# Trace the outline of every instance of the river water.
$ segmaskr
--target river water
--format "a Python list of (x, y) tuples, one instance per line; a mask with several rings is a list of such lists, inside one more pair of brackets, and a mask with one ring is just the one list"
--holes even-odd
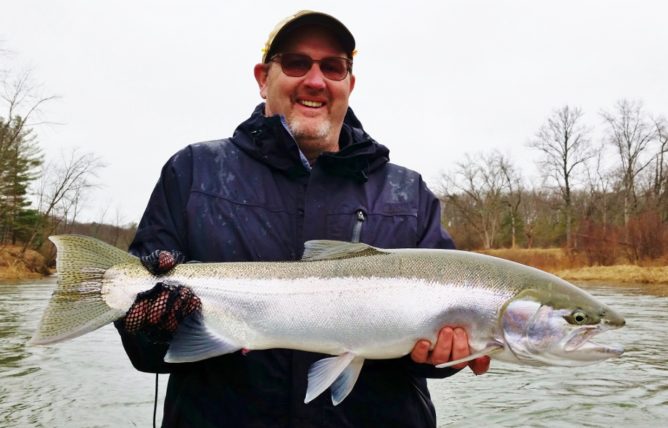
[[(532, 426), (551, 427), (668, 426), (668, 297), (649, 294), (643, 286), (625, 286), (585, 285), (591, 293), (624, 314), (628, 324), (623, 329), (605, 333), (599, 341), (624, 345), (626, 352), (621, 358), (582, 368), (528, 367), (494, 362), (486, 375), (477, 377), (467, 370), (447, 379), (430, 381), (430, 387), (437, 410), (439, 426)], [(151, 426), (152, 422), (155, 376), (135, 371), (128, 361), (113, 327), (109, 326), (71, 341), (48, 347), (27, 347), (26, 343), (33, 331), (55, 285), (55, 280), (6, 285), (0, 284), (0, 427), (112, 427)], [(161, 376), (159, 382), (158, 424), (166, 383), (166, 376)]]

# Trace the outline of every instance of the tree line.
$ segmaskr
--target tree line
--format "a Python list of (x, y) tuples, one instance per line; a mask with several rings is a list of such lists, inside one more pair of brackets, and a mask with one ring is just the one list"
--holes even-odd
[[(84, 233), (95, 236), (117, 245), (126, 245), (134, 230), (133, 226), (125, 227), (100, 224), (80, 224), (77, 219), (86, 196), (90, 190), (97, 186), (95, 179), (97, 172), (105, 166), (101, 159), (93, 153), (73, 149), (61, 152), (60, 158), (47, 160), (35, 134), (36, 127), (48, 124), (42, 118), (42, 106), (55, 100), (56, 96), (40, 96), (38, 87), (33, 84), (29, 71), (19, 74), (0, 68), (0, 171), (0, 248), (8, 244), (21, 246), (23, 254), (28, 249), (39, 249), (43, 247), (49, 235), (57, 233)], [(47, 246), (44, 252), (48, 256), (52, 255), (51, 247)]]
[(509, 157), (497, 151), (468, 156), (442, 177), (439, 195), (443, 203), (443, 222), (461, 249), (489, 249), (503, 247), (563, 247), (571, 254), (584, 254), (590, 264), (611, 264), (623, 260), (632, 262), (661, 259), (668, 249), (668, 123), (665, 117), (647, 111), (641, 101), (621, 99), (613, 108), (599, 112), (600, 122), (598, 130), (586, 123), (581, 109), (566, 105), (553, 111), (527, 143), (528, 148), (536, 152), (540, 178), (530, 181)]
[[(611, 109), (600, 111), (598, 130), (586, 123), (581, 109), (566, 105), (553, 111), (526, 144), (538, 154), (539, 180), (531, 180), (505, 155), (497, 151), (480, 154), (469, 154), (448, 173), (443, 175), (438, 194), (443, 203), (443, 222), (461, 249), (564, 247), (569, 254), (583, 253), (590, 264), (611, 264), (622, 258), (629, 261), (655, 260), (665, 256), (668, 248), (668, 122), (665, 117), (647, 111), (641, 101), (622, 99)], [(55, 100), (54, 96), (40, 96), (28, 73), (16, 74), (0, 67), (0, 247), (8, 244), (21, 245), (23, 250), (42, 248), (49, 235), (56, 233), (82, 233), (94, 236), (121, 247), (127, 247), (134, 233), (134, 227), (99, 223), (80, 224), (77, 220), (87, 193), (96, 186), (95, 176), (104, 163), (95, 154), (74, 149), (61, 155), (59, 159), (46, 160), (34, 129), (47, 123), (42, 119), (42, 106)]]

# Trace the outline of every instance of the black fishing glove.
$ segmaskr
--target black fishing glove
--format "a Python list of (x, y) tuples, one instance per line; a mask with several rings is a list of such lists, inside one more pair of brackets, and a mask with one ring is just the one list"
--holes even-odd
[(161, 275), (167, 273), (177, 265), (185, 261), (185, 257), (183, 253), (177, 250), (155, 250), (149, 254), (140, 257), (140, 261), (145, 268), (154, 275)]
[(200, 311), (202, 306), (201, 301), (188, 286), (166, 284), (159, 282), (150, 290), (139, 293), (122, 321), (124, 330), (130, 334), (142, 333), (155, 343), (167, 343), (171, 339), (179, 324), (188, 316), (196, 311)]
[[(134, 302), (123, 319), (119, 320), (123, 329), (130, 334), (142, 333), (155, 343), (167, 343), (172, 337), (180, 322), (193, 312), (201, 309), (201, 301), (187, 286), (167, 284), (159, 281), (152, 289), (138, 294)], [(183, 253), (177, 250), (156, 250), (147, 255), (140, 257), (140, 261), (145, 268), (154, 275), (161, 275), (167, 273), (177, 265), (186, 261)]]

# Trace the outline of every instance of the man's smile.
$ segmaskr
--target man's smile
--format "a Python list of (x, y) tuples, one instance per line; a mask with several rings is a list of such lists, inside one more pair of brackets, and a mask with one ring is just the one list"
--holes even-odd
[(307, 107), (314, 108), (319, 108), (323, 106), (325, 102), (309, 100), (304, 100), (300, 99), (296, 101), (302, 105)]

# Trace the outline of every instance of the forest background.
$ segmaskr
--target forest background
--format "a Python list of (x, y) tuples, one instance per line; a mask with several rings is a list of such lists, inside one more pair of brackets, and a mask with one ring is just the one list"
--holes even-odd
[[(436, 191), (443, 204), (443, 223), (461, 249), (487, 252), (553, 271), (590, 266), (626, 265), (664, 268), (668, 259), (668, 125), (664, 112), (648, 111), (640, 99), (621, 99), (611, 106), (601, 106), (595, 123), (586, 122), (584, 113), (578, 106), (556, 106), (540, 127), (522, 143), (535, 152), (541, 179), (527, 178), (511, 157), (498, 151), (468, 154), (442, 177)], [(98, 186), (97, 174), (106, 164), (96, 153), (74, 149), (48, 160), (34, 130), (49, 123), (42, 113), (43, 106), (58, 100), (55, 96), (44, 96), (29, 73), (0, 68), (0, 267), (6, 277), (19, 277), (27, 273), (46, 274), (53, 265), (54, 250), (46, 237), (58, 233), (80, 233), (96, 237), (122, 248), (127, 248), (137, 224), (105, 220), (106, 212), (98, 222), (79, 222), (78, 217), (89, 193)]]

